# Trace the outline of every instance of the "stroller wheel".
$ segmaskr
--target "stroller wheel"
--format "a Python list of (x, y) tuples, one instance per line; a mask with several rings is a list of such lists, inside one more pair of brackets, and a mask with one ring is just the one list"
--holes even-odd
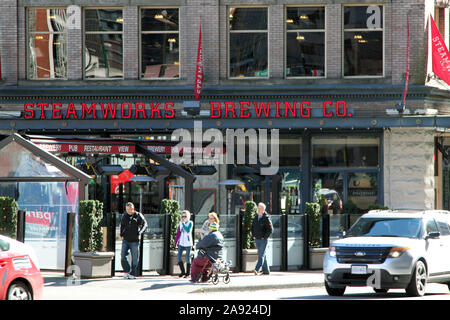
[(218, 274), (214, 274), (216, 275), (213, 275), (211, 280), (213, 284), (217, 285), (219, 281), (219, 278)]
[(230, 276), (228, 273), (224, 276), (223, 281), (226, 285), (227, 284), (230, 282)]

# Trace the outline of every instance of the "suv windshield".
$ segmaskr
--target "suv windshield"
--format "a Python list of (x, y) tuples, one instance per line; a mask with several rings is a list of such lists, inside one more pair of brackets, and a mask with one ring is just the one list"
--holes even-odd
[(379, 218), (361, 218), (352, 226), (346, 236), (347, 237), (400, 237), (417, 238), (420, 236), (421, 226), (421, 218), (391, 218), (381, 217)]

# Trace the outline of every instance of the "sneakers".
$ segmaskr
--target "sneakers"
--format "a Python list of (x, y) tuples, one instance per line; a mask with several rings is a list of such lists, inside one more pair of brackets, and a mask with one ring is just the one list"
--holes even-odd
[(136, 277), (135, 276), (128, 273), (125, 273), (123, 277), (125, 279), (136, 279)]
[(128, 273), (124, 273), (123, 277), (124, 279), (128, 279), (129, 275)]
[(259, 272), (257, 270), (253, 270), (254, 275), (259, 275)]

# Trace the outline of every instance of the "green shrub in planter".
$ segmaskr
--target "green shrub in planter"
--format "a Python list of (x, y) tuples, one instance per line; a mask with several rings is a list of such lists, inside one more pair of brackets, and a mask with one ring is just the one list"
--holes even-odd
[(12, 198), (8, 197), (0, 197), (0, 234), (10, 237), (14, 239), (16, 238), (17, 228), (18, 203)]
[(343, 204), (343, 209), (342, 214), (359, 214), (359, 211), (357, 205), (353, 202), (349, 200), (349, 201)]
[(388, 207), (382, 205), (375, 203), (377, 204), (370, 204), (368, 207), (367, 211), (374, 210), (388, 210)]
[(103, 250), (103, 233), (101, 228), (101, 224), (103, 216), (103, 203), (97, 200), (84, 200), (79, 202), (79, 251), (84, 252), (95, 252)]
[(243, 249), (251, 249), (255, 248), (255, 243), (253, 237), (251, 233), (251, 228), (253, 220), (257, 213), (257, 205), (255, 202), (251, 201), (246, 201), (245, 204), (245, 209), (243, 218), (242, 223), (243, 224), (242, 231), (242, 243)]
[(321, 205), (318, 203), (313, 203), (305, 202), (305, 213), (308, 217), (309, 227), (309, 245), (313, 247), (321, 247), (321, 235), (320, 231), (321, 215)]
[(177, 228), (181, 218), (180, 206), (177, 200), (174, 200), (164, 199), (161, 201), (160, 214), (169, 214), (171, 219), (170, 242), (170, 249), (175, 250), (175, 240)]

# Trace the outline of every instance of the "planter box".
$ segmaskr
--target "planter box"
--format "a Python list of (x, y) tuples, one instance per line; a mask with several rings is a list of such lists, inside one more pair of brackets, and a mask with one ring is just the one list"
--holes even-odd
[(323, 269), (323, 264), (324, 256), (329, 248), (309, 248), (309, 265), (309, 269), (315, 270), (318, 269)]
[(242, 252), (242, 271), (245, 272), (252, 272), (255, 268), (258, 258), (258, 256), (257, 249), (243, 249)]
[[(178, 256), (178, 251), (172, 250), (170, 251), (169, 270), (169, 274), (172, 275), (178, 275), (182, 272), (181, 271), (178, 265), (178, 261), (177, 254)], [(183, 262), (185, 269), (186, 267), (186, 253), (184, 250), (182, 257)], [(191, 250), (191, 263), (193, 259), (193, 250)]]
[(114, 252), (75, 252), (72, 256), (74, 262), (80, 269), (80, 276), (83, 278), (92, 278), (111, 277), (111, 268), (112, 260), (114, 256)]

